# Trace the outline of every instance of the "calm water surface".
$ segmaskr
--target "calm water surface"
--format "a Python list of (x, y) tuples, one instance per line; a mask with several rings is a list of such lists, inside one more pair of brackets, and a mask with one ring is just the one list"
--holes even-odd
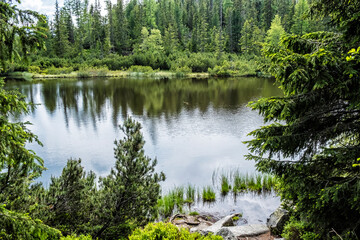
[[(86, 171), (92, 170), (100, 177), (108, 174), (115, 161), (113, 156), (114, 140), (124, 136), (117, 126), (123, 123), (125, 116), (131, 116), (142, 124), (145, 141), (145, 153), (149, 156), (158, 159), (157, 169), (163, 171), (167, 178), (162, 188), (166, 190), (172, 187), (192, 183), (199, 187), (211, 184), (212, 173), (218, 169), (238, 169), (245, 173), (255, 171), (254, 162), (245, 160), (244, 155), (248, 153), (243, 141), (250, 138), (246, 134), (264, 124), (262, 118), (255, 112), (246, 107), (248, 102), (256, 99), (280, 94), (279, 90), (270, 79), (248, 78), (196, 80), (189, 79), (171, 80), (145, 79), (105, 79), (70, 80), (47, 80), (43, 82), (7, 82), (7, 89), (16, 88), (26, 96), (29, 101), (40, 104), (31, 114), (21, 117), (22, 121), (29, 121), (34, 124), (29, 128), (38, 136), (45, 146), (29, 145), (36, 153), (44, 159), (47, 170), (40, 179), (45, 185), (49, 184), (50, 175), (59, 176), (68, 158), (81, 158)], [(239, 201), (254, 201), (254, 197), (248, 196)], [(271, 209), (278, 204), (278, 198), (269, 205)]]

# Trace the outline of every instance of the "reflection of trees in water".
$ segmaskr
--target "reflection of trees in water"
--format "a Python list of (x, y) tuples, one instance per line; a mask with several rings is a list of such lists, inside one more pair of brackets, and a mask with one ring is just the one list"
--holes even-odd
[(177, 116), (184, 110), (194, 110), (196, 109), (202, 113), (206, 113), (210, 106), (215, 109), (235, 109), (251, 100), (260, 96), (268, 96), (275, 95), (279, 93), (278, 89), (273, 85), (273, 81), (267, 79), (249, 78), (236, 79), (174, 79), (170, 80), (148, 79), (104, 79), (106, 80), (94, 79), (77, 81), (67, 80), (62, 80), (58, 81), (54, 80), (40, 83), (40, 88), (33, 86), (39, 86), (36, 84), (20, 84), (19, 86), (22, 92), (31, 100), (39, 88), (43, 103), (50, 114), (53, 114), (58, 107), (63, 111), (66, 123), (69, 124), (69, 118), (74, 118), (77, 125), (86, 124), (90, 119), (95, 129), (96, 127), (96, 122), (107, 117), (112, 113), (112, 121), (115, 126), (119, 124), (119, 117), (124, 118), (131, 112), (135, 115), (154, 118), (158, 118), (163, 115), (165, 120)]

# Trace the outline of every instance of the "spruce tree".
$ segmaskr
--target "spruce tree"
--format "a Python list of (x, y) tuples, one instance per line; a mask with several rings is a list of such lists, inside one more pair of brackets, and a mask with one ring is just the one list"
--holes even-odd
[(14, 91), (7, 91), (3, 89), (4, 83), (2, 79), (0, 79), (0, 204), (6, 204), (8, 208), (16, 210), (27, 211), (28, 203), (28, 194), (27, 190), (31, 182), (38, 177), (39, 177), (44, 169), (44, 165), (43, 160), (32, 151), (26, 148), (26, 143), (34, 142), (41, 145), (41, 143), (36, 135), (31, 132), (27, 127), (31, 123), (27, 122), (16, 122), (10, 121), (10, 117), (15, 115), (28, 113), (31, 109), (31, 105), (25, 102), (25, 97), (18, 92)]
[[(360, 10), (358, 2), (350, 2), (341, 9), (336, 9), (337, 1), (316, 0), (316, 11), (330, 13), (333, 19), (344, 30), (344, 35), (326, 32), (319, 32), (298, 36), (286, 36), (279, 48), (271, 46), (265, 49), (265, 54), (272, 62), (270, 70), (285, 94), (281, 97), (273, 97), (259, 100), (249, 105), (264, 116), (264, 120), (272, 123), (252, 132), (253, 140), (246, 142), (253, 153), (247, 157), (256, 161), (257, 168), (264, 172), (275, 174), (280, 180), (279, 191), (282, 199), (288, 206), (295, 218), (304, 222), (302, 231), (307, 228), (307, 236), (317, 236), (321, 239), (331, 239), (339, 235), (344, 239), (358, 239), (360, 235), (359, 221), (360, 217), (360, 134), (360, 100), (359, 96), (360, 82), (360, 43), (358, 33), (360, 22)], [(353, 10), (353, 15), (343, 15), (342, 9)]]
[(276, 15), (272, 22), (269, 30), (267, 31), (266, 42), (270, 44), (271, 45), (276, 46), (279, 44), (280, 40), (280, 39), (283, 35), (284, 37), (285, 31), (281, 24), (281, 19), (279, 15)]

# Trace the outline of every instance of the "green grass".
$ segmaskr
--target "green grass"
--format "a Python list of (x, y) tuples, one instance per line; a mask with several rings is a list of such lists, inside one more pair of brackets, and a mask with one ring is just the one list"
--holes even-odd
[(178, 212), (182, 213), (183, 211), (183, 206), (185, 202), (184, 199), (184, 187), (175, 187), (174, 189), (170, 191), (160, 199), (158, 200), (158, 204), (157, 204), (160, 216), (168, 217), (172, 215), (175, 211)]
[(195, 201), (195, 197), (196, 191), (195, 186), (188, 184), (186, 188), (186, 197), (185, 202), (189, 204), (194, 203)]
[(257, 192), (259, 193), (274, 190), (276, 183), (276, 179), (271, 175), (258, 173), (254, 174), (242, 173), (238, 170), (230, 171), (226, 171), (222, 170), (222, 171), (217, 170), (213, 172), (212, 176), (213, 186), (220, 186), (220, 192), (222, 196), (226, 196), (231, 190), (235, 194), (248, 191)]
[(189, 215), (192, 216), (198, 216), (200, 214), (198, 212), (194, 211), (192, 212), (190, 212)]
[(212, 186), (206, 186), (201, 189), (191, 184), (185, 186), (175, 187), (160, 199), (158, 201), (158, 206), (159, 214), (165, 218), (170, 216), (175, 213), (183, 213), (185, 203), (188, 207), (188, 211), (191, 211), (191, 206), (196, 200), (206, 202), (214, 202), (216, 199), (216, 193), (214, 189), (218, 189), (218, 191), (224, 198), (231, 190), (234, 195), (243, 192), (254, 192), (259, 193), (272, 191), (275, 187), (277, 182), (274, 176), (267, 174), (259, 174), (261, 173), (254, 174), (242, 173), (238, 170), (225, 172), (221, 172), (219, 177), (219, 170), (213, 172), (212, 179)]
[(206, 186), (208, 187), (203, 187), (202, 194), (202, 198), (204, 202), (214, 202), (216, 200), (216, 196), (215, 192), (211, 186)]
[(247, 178), (243, 175), (241, 175), (237, 170), (233, 176), (233, 192), (236, 193), (242, 192), (247, 190), (246, 179)]
[(221, 192), (222, 196), (226, 196), (231, 189), (231, 186), (229, 182), (230, 182), (228, 176), (224, 174), (221, 177)]
[(159, 198), (157, 207), (158, 205), (159, 214), (165, 217), (167, 217), (171, 216), (175, 208), (175, 198), (172, 192), (170, 192), (170, 193), (164, 196), (160, 199)]

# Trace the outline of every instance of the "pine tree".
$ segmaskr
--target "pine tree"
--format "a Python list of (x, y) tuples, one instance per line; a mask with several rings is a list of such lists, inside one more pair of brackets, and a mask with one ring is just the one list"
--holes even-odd
[(52, 177), (48, 192), (49, 192), (45, 203), (50, 206), (49, 213), (46, 222), (50, 225), (59, 229), (67, 235), (84, 232), (83, 228), (90, 224), (90, 222), (95, 211), (94, 207), (96, 202), (92, 200), (96, 194), (95, 173), (90, 172), (87, 176), (81, 164), (81, 159), (77, 160), (70, 159), (64, 168), (60, 177)]
[(151, 219), (155, 215), (157, 201), (160, 196), (160, 187), (159, 183), (165, 179), (164, 173), (155, 173), (155, 168), (157, 161), (145, 156), (143, 148), (145, 142), (141, 133), (141, 125), (129, 117), (120, 128), (126, 136), (123, 139), (115, 142), (115, 159), (116, 157), (115, 167), (111, 171), (109, 176), (101, 179), (101, 189), (103, 196), (102, 228), (97, 233), (98, 238), (108, 229), (112, 227), (127, 223), (129, 220), (133, 223), (142, 225)]

